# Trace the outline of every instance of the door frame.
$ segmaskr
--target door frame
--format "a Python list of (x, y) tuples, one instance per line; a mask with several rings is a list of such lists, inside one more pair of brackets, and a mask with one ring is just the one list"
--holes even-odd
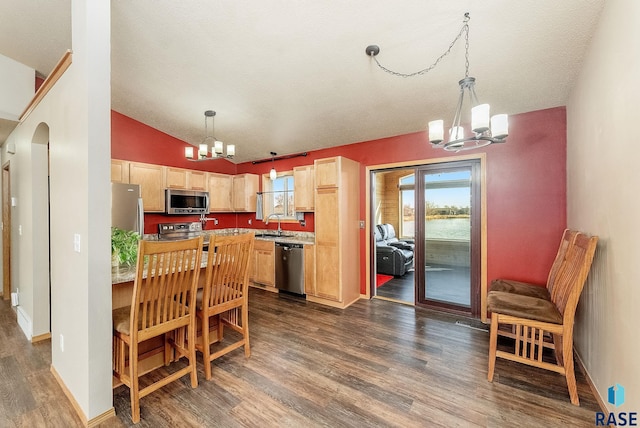
[(2, 246), (3, 250), (3, 300), (7, 300), (10, 298), (11, 290), (11, 207), (10, 200), (11, 196), (10, 175), (10, 162), (6, 162), (2, 168), (2, 238), (3, 242)]
[(365, 278), (365, 286), (366, 292), (365, 297), (369, 299), (373, 294), (372, 289), (375, 285), (375, 272), (372, 268), (376, 262), (371, 260), (375, 250), (371, 247), (375, 244), (371, 222), (372, 218), (372, 185), (371, 181), (372, 173), (379, 170), (407, 167), (417, 167), (423, 165), (478, 159), (480, 163), (480, 206), (481, 212), (480, 221), (480, 320), (484, 323), (488, 322), (486, 313), (487, 275), (487, 212), (486, 153), (477, 153), (467, 155), (451, 156), (428, 159), (421, 159), (409, 161), (365, 166), (365, 270), (368, 274)]

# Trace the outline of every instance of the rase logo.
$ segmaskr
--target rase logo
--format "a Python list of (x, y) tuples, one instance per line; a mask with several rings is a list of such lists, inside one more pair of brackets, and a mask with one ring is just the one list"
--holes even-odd
[[(637, 426), (637, 412), (612, 412), (607, 415), (602, 412), (596, 412), (595, 423), (596, 426)], [(616, 383), (615, 385), (608, 388), (608, 402), (616, 407), (621, 406), (625, 400), (625, 390), (623, 386)]]

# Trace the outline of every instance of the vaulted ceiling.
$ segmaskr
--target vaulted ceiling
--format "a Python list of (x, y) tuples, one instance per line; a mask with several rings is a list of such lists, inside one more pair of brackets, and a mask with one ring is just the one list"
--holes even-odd
[[(384, 66), (406, 74), (428, 67), (445, 51), (459, 32), (465, 11), (470, 13), (470, 75), (477, 79), (476, 91), (481, 102), (491, 103), (492, 113), (518, 113), (564, 105), (581, 65), (582, 59), (603, 5), (604, 0), (450, 0), (411, 0), (394, 2), (378, 0), (262, 1), (199, 0), (184, 2), (169, 0), (111, 0), (111, 65), (112, 109), (196, 146), (204, 138), (204, 110), (215, 110), (215, 136), (224, 142), (236, 144), (236, 162), (267, 158), (272, 150), (280, 155), (404, 134), (424, 130), (428, 121), (440, 118), (450, 125), (459, 89), (457, 81), (465, 75), (464, 43), (457, 43), (437, 67), (424, 75), (406, 79), (382, 72), (365, 53), (366, 46), (376, 43), (382, 49), (377, 58)], [(0, 2), (0, 53), (31, 67), (45, 77), (71, 45), (70, 0)]]

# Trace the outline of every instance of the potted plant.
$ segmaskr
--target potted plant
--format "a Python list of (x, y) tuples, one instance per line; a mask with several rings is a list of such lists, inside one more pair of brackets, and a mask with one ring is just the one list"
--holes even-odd
[(117, 227), (111, 227), (112, 260), (112, 264), (117, 266), (122, 265), (129, 266), (133, 266), (136, 262), (138, 250), (138, 244), (140, 237), (138, 233), (134, 231), (123, 230)]

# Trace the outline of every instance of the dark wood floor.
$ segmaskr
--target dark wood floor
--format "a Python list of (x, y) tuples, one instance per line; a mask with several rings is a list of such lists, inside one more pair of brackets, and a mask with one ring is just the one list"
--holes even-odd
[[(206, 381), (200, 368), (199, 388), (192, 389), (186, 377), (142, 399), (142, 427), (248, 427), (285, 426), (377, 427), (382, 426), (487, 427), (594, 426), (594, 412), (599, 410), (582, 374), (577, 373), (581, 407), (570, 405), (564, 378), (557, 374), (498, 360), (494, 384), (486, 381), (488, 332), (458, 325), (459, 317), (379, 300), (360, 300), (344, 311), (306, 302), (297, 298), (250, 289), (250, 316), (252, 356), (248, 359), (238, 350), (216, 361), (213, 371), (214, 380)], [(15, 315), (6, 302), (0, 302), (0, 427), (80, 427), (80, 422), (50, 373), (50, 342), (30, 345), (15, 323)], [(121, 387), (115, 390), (114, 402), (117, 417), (101, 425), (105, 427), (131, 426), (128, 389)]]

